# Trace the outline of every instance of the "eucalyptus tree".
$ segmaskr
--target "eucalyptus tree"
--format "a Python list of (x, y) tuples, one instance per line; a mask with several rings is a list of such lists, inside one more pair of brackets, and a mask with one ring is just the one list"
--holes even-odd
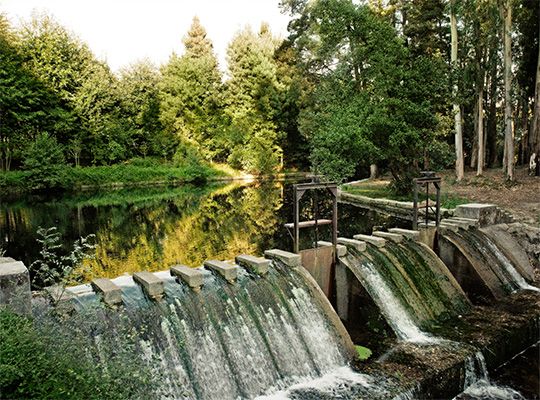
[(514, 135), (513, 126), (512, 103), (512, 96), (511, 92), (512, 84), (512, 0), (501, 0), (500, 5), (501, 17), (504, 21), (503, 29), (504, 77), (504, 115), (505, 135), (504, 158), (503, 167), (508, 180), (514, 180)]

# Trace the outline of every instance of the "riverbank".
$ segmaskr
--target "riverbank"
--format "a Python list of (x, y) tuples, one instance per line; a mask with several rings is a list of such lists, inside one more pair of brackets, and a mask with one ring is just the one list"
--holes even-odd
[[(461, 204), (470, 203), (485, 203), (494, 204), (511, 213), (517, 221), (538, 226), (540, 222), (540, 178), (528, 175), (527, 168), (519, 167), (515, 171), (515, 182), (507, 182), (500, 169), (486, 169), (482, 177), (477, 177), (475, 171), (470, 170), (465, 172), (465, 178), (460, 182), (456, 182), (453, 170), (448, 170), (437, 173), (442, 177), (441, 194), (441, 208), (452, 209)], [(390, 190), (390, 177), (382, 177), (378, 179), (367, 179), (342, 185), (343, 200), (352, 202), (359, 205), (365, 204), (374, 208), (379, 204), (381, 209), (396, 210), (398, 215), (405, 209), (410, 210), (412, 202), (412, 196), (403, 196), (397, 195)]]
[(0, 173), (0, 198), (4, 200), (8, 198), (15, 198), (32, 193), (37, 193), (47, 191), (70, 192), (139, 187), (177, 186), (189, 183), (197, 184), (209, 182), (228, 182), (238, 180), (269, 179), (299, 179), (307, 177), (309, 173), (299, 172), (287, 172), (264, 175), (253, 175), (244, 173), (219, 164), (205, 164), (176, 167), (169, 165), (145, 165), (119, 164), (110, 166), (78, 167), (64, 167), (58, 175), (52, 178), (49, 176), (45, 177), (30, 171), (12, 171)]

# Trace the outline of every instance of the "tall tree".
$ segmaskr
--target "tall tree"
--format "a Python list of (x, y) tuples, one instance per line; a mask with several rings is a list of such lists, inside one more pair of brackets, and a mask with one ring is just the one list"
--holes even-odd
[(13, 163), (17, 166), (21, 165), (23, 151), (38, 133), (45, 132), (56, 134), (63, 131), (65, 120), (70, 118), (62, 107), (59, 98), (26, 67), (17, 34), (10, 26), (6, 17), (0, 14), (0, 170), (6, 171), (11, 169)]
[(249, 27), (237, 33), (228, 46), (227, 53), (229, 79), (226, 83), (226, 105), (225, 112), (230, 120), (230, 124), (228, 132), (228, 145), (232, 150), (227, 160), (235, 166), (257, 173), (273, 171), (282, 161), (282, 150), (279, 145), (283, 133), (276, 128), (275, 117), (279, 107), (280, 94), (284, 89), (277, 76), (277, 66), (274, 57), (274, 53), (279, 45), (279, 41), (275, 39), (269, 29), (267, 24), (263, 24), (258, 34), (254, 33)]
[[(455, 131), (455, 141), (456, 163), (455, 161), (456, 179), (458, 182), (462, 180), (464, 176), (464, 165), (463, 142), (462, 121), (461, 108), (455, 99), (454, 102), (453, 107)], [(450, 5), (451, 38), (451, 63), (454, 70), (457, 70), (458, 54), (458, 33), (457, 26), (456, 7), (455, 0), (451, 0)], [(454, 84), (454, 97), (457, 97), (457, 84)]]
[(143, 60), (120, 70), (119, 93), (122, 118), (126, 121), (128, 128), (132, 132), (131, 143), (133, 154), (139, 156), (153, 155), (170, 158), (174, 152), (177, 142), (171, 132), (164, 132), (160, 119), (159, 88), (161, 77), (158, 69), (148, 60)]
[(514, 180), (514, 139), (511, 90), (512, 86), (512, 37), (512, 0), (505, 0), (501, 2), (501, 13), (504, 18), (503, 40), (504, 62), (504, 99), (505, 107), (504, 112), (505, 134), (505, 153), (504, 166), (506, 175), (508, 180)]
[(311, 160), (318, 171), (334, 179), (343, 179), (354, 175), (358, 167), (368, 169), (370, 163), (377, 162), (387, 167), (393, 175), (395, 188), (402, 193), (410, 190), (412, 179), (418, 174), (421, 163), (425, 160), (429, 161), (431, 145), (440, 133), (446, 133), (435, 111), (435, 105), (441, 102), (440, 96), (445, 97), (444, 65), (439, 64), (440, 59), (412, 56), (392, 26), (365, 6), (359, 6), (347, 0), (316, 1), (305, 7), (298, 20), (303, 21), (303, 31), (293, 31), (290, 36), (295, 38), (298, 53), (302, 55), (307, 74), (312, 76), (313, 86), (309, 104), (301, 114), (300, 124), (302, 130), (309, 134), (312, 147)]
[(162, 69), (162, 79), (160, 85), (160, 106), (161, 110), (160, 119), (167, 133), (176, 134), (185, 146), (196, 148), (205, 157), (211, 159), (220, 158), (221, 154), (220, 146), (216, 143), (216, 137), (220, 136), (218, 131), (221, 127), (221, 76), (211, 42), (208, 38), (205, 30), (196, 16), (190, 28), (183, 40), (185, 52), (182, 56), (172, 55), (169, 61)]

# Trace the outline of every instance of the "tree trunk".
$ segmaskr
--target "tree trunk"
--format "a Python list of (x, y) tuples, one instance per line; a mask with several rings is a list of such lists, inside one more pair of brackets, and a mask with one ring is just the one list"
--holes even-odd
[[(471, 154), (470, 161), (470, 165), (471, 169), (475, 169), (477, 167), (478, 147), (479, 138), (478, 137), (479, 132), (478, 127), (478, 101), (476, 101), (473, 109), (474, 121), (473, 125), (474, 125), (473, 129), (474, 135), (472, 142)], [(476, 95), (479, 96), (479, 86), (477, 83), (476, 91)]]
[(378, 168), (376, 164), (371, 164), (370, 167), (370, 179), (374, 179), (378, 178)]
[(491, 65), (489, 79), (489, 106), (487, 116), (487, 141), (486, 139), (487, 150), (489, 155), (487, 164), (491, 167), (494, 167), (498, 160), (497, 147), (497, 63), (493, 61), (497, 54), (495, 46), (490, 49), (490, 61)]
[[(453, 109), (455, 125), (455, 140), (456, 162), (455, 166), (456, 172), (456, 179), (458, 182), (462, 180), (464, 176), (463, 140), (462, 127), (462, 119), (460, 105), (455, 101), (453, 105)], [(457, 68), (458, 44), (457, 19), (455, 13), (455, 6), (454, 1), (452, 1), (450, 14), (451, 24), (451, 62), (453, 69)], [(454, 96), (457, 95), (458, 87), (457, 89), (457, 84), (454, 84), (453, 91)]]
[(504, 114), (505, 128), (505, 170), (507, 179), (511, 181), (514, 180), (514, 139), (511, 94), (512, 73), (511, 68), (512, 64), (511, 41), (512, 15), (511, 0), (506, 0), (504, 4), (500, 7), (504, 17), (504, 33), (503, 38), (504, 66), (505, 110)]
[(481, 176), (483, 173), (483, 171), (485, 156), (484, 129), (483, 106), (483, 95), (484, 91), (483, 82), (482, 78), (482, 83), (479, 88), (477, 109), (478, 109), (477, 119), (478, 131), (478, 148), (477, 171), (477, 176)]
[[(531, 123), (529, 140), (530, 146), (530, 153), (534, 152), (537, 156), (540, 155), (540, 50), (539, 48), (538, 56), (536, 73), (535, 88), (534, 107), (533, 118)], [(540, 177), (540, 166), (536, 170), (536, 175)], [(540, 31), (539, 36), (540, 38)]]

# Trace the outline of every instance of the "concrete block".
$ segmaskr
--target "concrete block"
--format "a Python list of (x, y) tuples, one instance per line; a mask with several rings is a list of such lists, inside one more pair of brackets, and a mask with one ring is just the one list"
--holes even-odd
[(268, 271), (271, 261), (267, 259), (250, 255), (243, 254), (236, 257), (235, 260), (236, 264), (240, 265), (247, 269), (260, 275), (264, 275), (268, 273)]
[(340, 237), (336, 239), (338, 243), (345, 246), (350, 246), (361, 252), (365, 251), (367, 246), (366, 242), (347, 238), (342, 238)]
[(101, 278), (92, 280), (91, 285), (95, 292), (101, 295), (104, 302), (109, 305), (113, 306), (118, 305), (122, 303), (122, 293), (121, 288), (114, 283), (109, 279)]
[(6, 307), (18, 313), (27, 314), (31, 313), (31, 293), (29, 273), (23, 262), (13, 260), (12, 258), (6, 257), (0, 259), (0, 307)]
[(271, 250), (266, 250), (264, 253), (265, 257), (269, 259), (273, 259), (278, 260), (291, 267), (296, 267), (301, 266), (301, 255), (285, 251), (278, 249), (273, 249)]
[(204, 262), (204, 266), (218, 273), (230, 283), (234, 282), (237, 279), (239, 267), (235, 265), (229, 264), (229, 263), (217, 260), (208, 260)]
[[(336, 245), (337, 255), (339, 257), (344, 257), (347, 253), (347, 247), (343, 245), (339, 244)], [(332, 242), (324, 241), (318, 241), (317, 243), (319, 247), (329, 246), (333, 246)]]
[(441, 233), (443, 233), (446, 231), (458, 232), (459, 228), (460, 227), (456, 225), (451, 223), (441, 221), (440, 226)]
[(499, 212), (496, 205), (490, 204), (470, 203), (472, 204), (468, 204), (460, 205), (455, 209), (454, 216), (457, 217), (475, 219), (479, 221), (479, 226), (483, 226), (495, 224), (497, 220)]
[(380, 237), (384, 239), (389, 240), (395, 243), (400, 243), (403, 241), (404, 237), (403, 235), (395, 233), (378, 231), (374, 231), (372, 236)]
[(413, 240), (419, 240), (420, 236), (420, 232), (416, 230), (411, 230), (399, 228), (391, 228), (387, 230), (391, 233), (393, 233), (398, 234)]
[(158, 299), (162, 297), (164, 293), (164, 282), (153, 274), (146, 271), (142, 271), (133, 274), (133, 278), (136, 283), (140, 285), (145, 293), (151, 298)]
[(377, 237), (370, 235), (358, 234), (353, 236), (354, 239), (364, 241), (371, 244), (375, 245), (377, 247), (382, 247), (385, 245), (386, 241), (385, 239), (378, 237)]
[(189, 287), (198, 292), (203, 285), (204, 273), (198, 269), (193, 268), (183, 265), (176, 265), (170, 268), (170, 274), (180, 279), (188, 285)]
[(75, 306), (73, 302), (76, 296), (65, 287), (60, 285), (54, 285), (47, 287), (44, 289), (52, 303), (56, 308), (56, 310), (62, 313), (69, 313), (75, 310)]
[(464, 223), (466, 223), (471, 227), (476, 227), (479, 225), (479, 221), (475, 219), (460, 217), (451, 217), (447, 219), (451, 221), (456, 221)]

